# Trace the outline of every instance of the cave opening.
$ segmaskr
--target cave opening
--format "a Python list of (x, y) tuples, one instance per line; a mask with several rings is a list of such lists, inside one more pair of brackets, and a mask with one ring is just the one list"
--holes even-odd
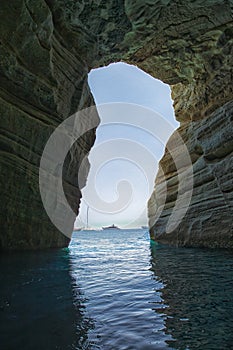
[(170, 86), (155, 78), (133, 65), (120, 62), (102, 68), (94, 69), (89, 73), (88, 81), (101, 121), (96, 132), (96, 140), (89, 155), (90, 169), (86, 185), (82, 191), (82, 197), (79, 215), (74, 223), (74, 228), (91, 228), (95, 229), (114, 224), (123, 228), (147, 226), (147, 202), (153, 189), (154, 181), (158, 168), (158, 163), (164, 153), (165, 145), (171, 134), (179, 125), (175, 119)]

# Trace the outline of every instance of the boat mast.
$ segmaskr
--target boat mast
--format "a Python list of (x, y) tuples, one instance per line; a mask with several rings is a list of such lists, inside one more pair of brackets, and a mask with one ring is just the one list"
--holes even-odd
[(89, 206), (87, 206), (87, 219), (86, 228), (88, 228), (88, 227), (89, 222), (88, 224), (89, 217), (88, 219), (89, 211)]

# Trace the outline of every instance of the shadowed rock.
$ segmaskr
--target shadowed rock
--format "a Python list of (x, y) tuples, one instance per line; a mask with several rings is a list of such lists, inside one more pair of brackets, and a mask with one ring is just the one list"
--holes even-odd
[[(149, 213), (152, 239), (157, 232), (161, 241), (184, 245), (232, 246), (232, 111), (231, 101), (232, 97), (232, 1), (173, 1), (166, 0), (150, 1), (114, 1), (84, 2), (57, 0), (16, 0), (13, 5), (8, 1), (2, 0), (0, 12), (0, 30), (1, 34), (0, 57), (1, 62), (0, 97), (1, 119), (1, 166), (2, 200), (0, 245), (3, 249), (16, 248), (41, 248), (68, 245), (69, 239), (58, 231), (49, 220), (40, 199), (38, 180), (38, 170), (42, 153), (49, 136), (62, 121), (77, 111), (94, 104), (87, 82), (87, 74), (93, 68), (121, 60), (136, 65), (152, 75), (171, 85), (176, 117), (181, 123), (179, 131), (190, 153), (194, 172), (194, 190), (191, 205), (186, 215), (174, 232), (166, 234), (166, 221), (177, 197), (176, 170), (167, 149), (160, 165), (163, 169), (168, 189), (166, 204), (159, 220), (155, 224), (153, 220), (159, 208), (160, 170), (156, 180), (155, 190), (149, 203)], [(91, 130), (78, 140), (67, 157), (63, 171), (63, 181), (66, 197), (75, 212), (79, 211), (80, 191), (85, 182), (77, 186), (77, 170), (93, 144), (96, 130)]]

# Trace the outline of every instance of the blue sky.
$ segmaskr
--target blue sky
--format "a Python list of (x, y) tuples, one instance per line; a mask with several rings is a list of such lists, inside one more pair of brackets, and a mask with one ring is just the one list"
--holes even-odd
[(179, 125), (175, 120), (169, 86), (154, 78), (134, 66), (121, 63), (116, 63), (102, 68), (92, 70), (89, 75), (89, 84), (99, 111), (101, 123), (97, 130), (97, 138), (95, 144), (88, 157), (91, 164), (91, 169), (88, 177), (87, 186), (82, 190), (83, 198), (81, 203), (80, 214), (75, 223), (75, 227), (85, 226), (87, 207), (89, 207), (89, 227), (100, 227), (114, 223), (121, 227), (134, 227), (147, 224), (147, 214), (146, 210), (147, 202), (152, 191), (159, 160), (163, 154), (166, 141), (171, 133)]

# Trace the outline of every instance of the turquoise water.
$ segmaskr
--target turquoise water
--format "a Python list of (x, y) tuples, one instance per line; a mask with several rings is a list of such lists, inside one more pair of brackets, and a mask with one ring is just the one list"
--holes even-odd
[(4, 254), (0, 255), (0, 349), (66, 349), (115, 350), (177, 349), (224, 350), (233, 349), (233, 252), (196, 249), (173, 248), (164, 246), (151, 245), (146, 230), (120, 231), (84, 231), (75, 233), (69, 248), (51, 251)]

